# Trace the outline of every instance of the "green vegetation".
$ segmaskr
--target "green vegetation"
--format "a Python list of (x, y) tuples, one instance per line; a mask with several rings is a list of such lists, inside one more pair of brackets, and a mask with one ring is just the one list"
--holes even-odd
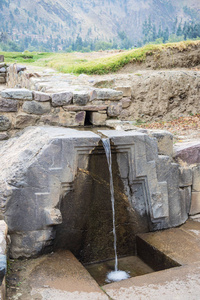
[[(177, 17), (173, 23), (172, 29), (167, 28), (169, 27), (162, 28), (161, 23), (158, 29), (156, 26), (154, 22), (153, 23), (150, 16), (149, 18), (145, 20), (142, 26), (143, 30), (143, 39), (138, 42), (138, 45), (142, 46), (143, 45), (149, 43), (157, 44), (166, 43), (177, 42), (189, 39), (191, 40), (200, 39), (200, 22), (194, 22), (196, 21), (188, 22), (184, 22), (184, 24), (182, 24), (182, 20), (179, 24)], [(191, 13), (191, 11), (187, 7), (183, 7), (188, 11)]]
[(40, 53), (34, 52), (25, 51), (21, 53), (19, 52), (0, 52), (1, 55), (4, 55), (5, 61), (5, 62), (10, 63), (34, 63), (38, 61), (39, 60), (46, 58), (51, 57), (56, 54), (51, 53), (47, 53), (47, 52)]
[(92, 60), (88, 60), (87, 62), (83, 61), (79, 63), (73, 63), (69, 64), (65, 59), (66, 58), (70, 58), (63, 55), (61, 60), (61, 55), (57, 57), (56, 57), (49, 61), (48, 66), (55, 68), (59, 71), (66, 73), (75, 73), (79, 74), (83, 73), (90, 74), (104, 74), (112, 72), (115, 72), (125, 65), (131, 61), (137, 61), (139, 62), (144, 60), (145, 58), (146, 52), (152, 48), (149, 46), (145, 46), (147, 47), (141, 48), (136, 50), (126, 51), (122, 53), (106, 57)]
[(81, 62), (69, 63), (69, 56), (61, 55), (53, 57), (55, 58), (50, 59), (47, 65), (50, 67), (54, 68), (61, 72), (68, 73), (72, 73), (79, 74), (83, 73), (88, 74), (105, 74), (117, 71), (130, 62), (135, 63), (145, 61), (147, 55), (152, 55), (167, 48), (176, 48), (181, 51), (186, 48), (191, 44), (200, 44), (200, 41), (192, 42), (194, 41), (186, 41), (184, 42), (167, 44), (155, 45), (147, 45), (141, 48), (136, 49), (127, 51), (114, 55), (107, 57), (97, 59), (93, 60), (88, 60), (87, 62), (83, 61)]
[[(16, 63), (32, 64), (37, 66), (50, 67), (61, 72), (66, 73), (70, 73), (79, 74), (83, 73), (88, 74), (105, 74), (117, 71), (130, 62), (135, 63), (145, 61), (146, 56), (152, 55), (156, 55), (160, 52), (170, 48), (175, 49), (182, 51), (191, 45), (200, 45), (200, 41), (182, 41), (184, 42), (153, 45), (147, 45), (141, 48), (133, 50), (125, 51), (121, 53), (115, 54), (109, 54), (105, 57), (93, 59), (91, 54), (86, 54), (74, 52), (72, 53), (44, 53), (30, 52), (26, 51), (22, 53), (10, 52), (0, 52), (0, 54), (5, 55), (5, 61), (9, 63), (17, 62)], [(139, 76), (141, 74), (136, 74)]]

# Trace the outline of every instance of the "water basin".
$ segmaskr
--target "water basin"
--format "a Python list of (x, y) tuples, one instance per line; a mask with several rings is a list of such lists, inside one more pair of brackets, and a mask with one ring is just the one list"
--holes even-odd
[[(125, 271), (131, 276), (129, 277), (134, 277), (143, 275), (148, 274), (154, 272), (154, 269), (153, 269), (145, 263), (137, 256), (126, 256), (128, 257), (123, 257), (118, 259), (119, 266), (119, 270)], [(85, 265), (85, 267), (93, 278), (95, 279), (100, 286), (110, 283), (106, 280), (107, 274), (108, 273), (114, 270), (115, 260), (109, 260), (103, 262), (92, 264)]]

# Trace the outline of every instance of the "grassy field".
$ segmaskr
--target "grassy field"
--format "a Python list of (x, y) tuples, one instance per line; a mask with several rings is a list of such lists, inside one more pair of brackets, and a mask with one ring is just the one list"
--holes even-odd
[(105, 74), (118, 71), (122, 67), (131, 62), (140, 62), (145, 61), (147, 55), (152, 55), (160, 51), (163, 51), (168, 48), (175, 49), (182, 51), (191, 45), (200, 44), (200, 41), (185, 41), (183, 42), (166, 44), (154, 45), (147, 45), (141, 48), (130, 50), (124, 51), (120, 53), (112, 53), (108, 51), (101, 52), (81, 53), (76, 52), (72, 53), (45, 53), (29, 52), (25, 51), (24, 53), (10, 52), (0, 52), (0, 54), (4, 54), (6, 63), (12, 63), (29, 64), (37, 66), (46, 67), (50, 67), (58, 71), (65, 73), (70, 73), (79, 74), (83, 73), (88, 74)]
[(5, 61), (7, 63), (18, 63), (33, 64), (37, 62), (46, 58), (52, 57), (56, 54), (50, 53), (44, 53), (30, 52), (26, 51), (22, 53), (18, 52), (0, 52), (1, 55), (4, 55)]

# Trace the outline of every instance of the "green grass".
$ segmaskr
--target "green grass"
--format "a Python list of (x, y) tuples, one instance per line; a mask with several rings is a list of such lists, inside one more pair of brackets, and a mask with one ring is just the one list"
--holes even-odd
[(56, 57), (49, 61), (48, 66), (55, 68), (60, 72), (69, 73), (82, 74), (80, 73), (91, 74), (105, 74), (118, 71), (122, 67), (130, 62), (140, 62), (145, 60), (146, 53), (153, 50), (151, 46), (145, 46), (147, 47), (140, 48), (136, 50), (127, 51), (114, 55), (86, 61), (71, 63), (67, 63), (68, 58), (63, 56), (63, 61), (61, 62), (59, 57)]
[(173, 43), (157, 45), (147, 45), (141, 48), (134, 50), (127, 51), (114, 55), (108, 57), (100, 58), (92, 60), (89, 60), (85, 62), (67, 62), (68, 60), (63, 56), (61, 61), (59, 56), (54, 58), (49, 61), (48, 66), (56, 69), (61, 72), (68, 73), (72, 73), (79, 74), (83, 73), (88, 74), (105, 74), (115, 72), (121, 69), (122, 67), (131, 62), (134, 63), (145, 61), (147, 55), (153, 55), (166, 49), (178, 49), (179, 51), (183, 51), (189, 46), (195, 44), (200, 44), (200, 41), (184, 41), (186, 42)]
[(55, 55), (56, 54), (50, 53), (46, 53), (32, 52), (28, 52), (26, 51), (22, 53), (18, 52), (0, 52), (0, 55), (4, 55), (5, 61), (7, 63), (34, 63), (41, 59), (48, 58)]
[(141, 62), (145, 61), (146, 57), (150, 55), (159, 55), (159, 52), (163, 51), (167, 49), (178, 49), (179, 51), (183, 51), (191, 45), (199, 45), (200, 41), (185, 41), (183, 42), (174, 43), (155, 45), (147, 45), (141, 48), (136, 49), (122, 52), (123, 53), (114, 54), (94, 59), (92, 59), (91, 53), (86, 54), (80, 53), (48, 53), (30, 52), (26, 51), (23, 53), (0, 52), (1, 55), (2, 53), (5, 57), (5, 62), (10, 63), (17, 63), (32, 64), (38, 66), (46, 67), (50, 67), (60, 72), (67, 73), (82, 74), (80, 73), (91, 74), (104, 74), (111, 73), (115, 72), (119, 70), (124, 66), (129, 63), (134, 63)]

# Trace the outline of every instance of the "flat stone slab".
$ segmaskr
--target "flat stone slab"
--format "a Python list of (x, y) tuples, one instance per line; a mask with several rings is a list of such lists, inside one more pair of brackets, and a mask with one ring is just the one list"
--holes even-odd
[(199, 299), (200, 291), (200, 263), (196, 263), (186, 266), (178, 267), (171, 269), (132, 278), (123, 281), (110, 284), (103, 286), (103, 291), (104, 289), (109, 297), (114, 300), (120, 300), (124, 299), (129, 300), (145, 300), (149, 299), (156, 300), (170, 300), (168, 299), (185, 300), (192, 299), (194, 300)]
[(96, 112), (106, 110), (108, 106), (106, 105), (93, 105), (79, 106), (72, 105), (68, 106), (63, 106), (64, 110), (69, 111), (98, 111)]
[(110, 297), (114, 300), (119, 300), (123, 299), (130, 300), (144, 300), (148, 299), (159, 300), (179, 299), (177, 300), (199, 299), (200, 289), (200, 222), (190, 220), (180, 227), (154, 233), (140, 234), (139, 236), (146, 244), (151, 246), (155, 250), (162, 252), (168, 257), (182, 265), (182, 266), (160, 271), (145, 275), (132, 278), (119, 282), (109, 284), (102, 287)]
[(182, 144), (179, 144), (175, 145), (174, 150), (174, 156), (177, 161), (179, 159), (189, 164), (193, 164), (200, 163), (200, 140), (186, 143)]
[[(19, 295), (21, 300), (33, 299), (50, 300), (78, 300), (87, 299), (91, 300), (96, 299), (101, 300), (105, 300), (109, 299), (105, 293), (100, 288), (96, 282), (78, 260), (74, 256), (70, 251), (62, 251), (43, 256), (39, 258), (26, 261), (21, 261), (21, 271), (16, 275), (20, 284), (16, 283), (17, 290), (14, 294)], [(12, 290), (14, 290), (14, 285), (8, 292), (9, 299), (15, 299)], [(12, 276), (11, 275), (10, 281), (8, 281), (11, 286), (13, 282)], [(13, 265), (11, 268), (17, 269), (18, 267)]]
[(169, 258), (174, 261), (181, 265), (183, 265), (196, 262), (200, 262), (200, 222), (189, 220), (185, 224), (178, 228), (172, 228), (164, 231), (160, 231), (152, 233), (142, 234), (138, 235), (140, 239), (141, 239), (149, 245), (155, 249), (161, 252)]
[(32, 95), (32, 91), (29, 90), (24, 88), (19, 89), (9, 88), (1, 91), (1, 96), (4, 98), (12, 99), (25, 100), (32, 100), (33, 96)]

